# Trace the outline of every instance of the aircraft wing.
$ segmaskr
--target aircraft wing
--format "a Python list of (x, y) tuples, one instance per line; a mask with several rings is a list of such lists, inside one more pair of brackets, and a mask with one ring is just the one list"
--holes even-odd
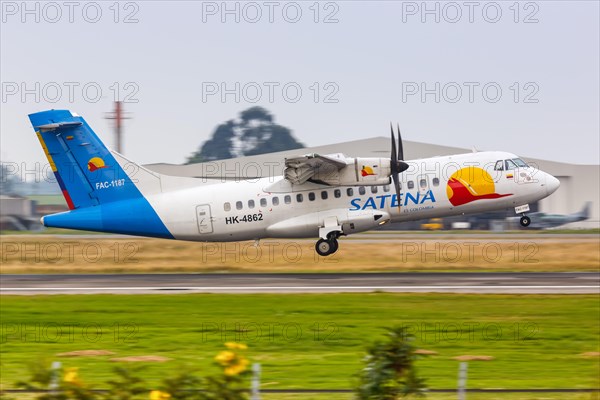
[(287, 180), (294, 184), (302, 184), (310, 180), (316, 181), (322, 183), (330, 184), (330, 179), (336, 176), (341, 169), (345, 168), (348, 164), (344, 155), (340, 153), (327, 155), (311, 154), (285, 159), (285, 166), (284, 175)]

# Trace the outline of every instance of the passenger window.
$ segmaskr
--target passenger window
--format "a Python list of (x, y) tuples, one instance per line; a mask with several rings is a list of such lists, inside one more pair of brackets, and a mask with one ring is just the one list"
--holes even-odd
[(325, 200), (328, 198), (328, 192), (326, 191), (322, 191), (321, 193), (321, 197), (324, 201)]
[(231, 204), (229, 202), (225, 202), (227, 203), (224, 203), (224, 211), (230, 211), (231, 209)]
[(297, 202), (299, 203), (303, 202), (303, 196), (300, 192), (298, 195), (297, 193), (296, 199), (297, 197)]
[(414, 182), (412, 181), (408, 181), (407, 184), (408, 189), (413, 189), (414, 187)]
[(237, 210), (241, 210), (243, 207), (243, 203), (241, 201), (237, 201), (236, 204), (236, 208)]
[(434, 187), (435, 186), (439, 186), (439, 178), (435, 177), (434, 177), (432, 181)]
[(341, 196), (341, 190), (339, 189), (335, 189), (334, 192), (334, 197), (336, 198), (340, 198)]
[(352, 197), (353, 195), (353, 188), (347, 188), (347, 196)]
[(308, 197), (308, 198), (310, 201), (314, 201), (316, 197), (314, 192), (309, 192)]
[(510, 170), (517, 169), (517, 165), (511, 160), (506, 160), (505, 163), (505, 170)]
[(427, 187), (427, 183), (426, 179), (421, 179), (420, 182), (420, 187), (423, 188), (423, 189)]
[(285, 205), (286, 204), (291, 204), (291, 197), (290, 195), (286, 195), (284, 198)]
[(503, 171), (503, 164), (504, 164), (503, 160), (498, 160), (495, 165), (494, 170), (499, 171)]
[(388, 185), (384, 185), (383, 187), (383, 191), (385, 192), (389, 192), (390, 190), (390, 186)]
[(378, 192), (378, 187), (376, 186), (371, 186), (371, 192), (374, 194)]
[[(279, 205), (279, 198), (276, 196), (272, 198), (272, 202), (273, 206), (275, 206)], [(288, 197), (290, 196), (285, 196)]]
[(359, 189), (359, 193), (360, 195), (364, 195), (366, 192), (366, 190), (364, 186), (360, 186)]
[(267, 202), (266, 198), (261, 198), (260, 201), (260, 205), (261, 207), (265, 207), (267, 206)]
[(248, 202), (248, 206), (251, 210), (252, 209), (255, 207), (255, 203), (254, 200), (249, 200)]

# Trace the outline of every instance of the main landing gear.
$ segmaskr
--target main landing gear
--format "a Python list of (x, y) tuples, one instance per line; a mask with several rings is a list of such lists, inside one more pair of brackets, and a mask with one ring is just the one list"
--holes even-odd
[(315, 248), (317, 253), (321, 256), (327, 256), (332, 254), (337, 251), (339, 247), (337, 237), (339, 236), (335, 232), (331, 232), (326, 239), (319, 239), (316, 244)]
[(319, 236), (320, 238), (317, 242), (315, 247), (317, 253), (321, 256), (328, 256), (334, 253), (338, 250), (338, 243), (337, 239), (344, 234), (342, 227), (335, 216), (331, 216), (324, 219), (323, 224), (319, 229)]

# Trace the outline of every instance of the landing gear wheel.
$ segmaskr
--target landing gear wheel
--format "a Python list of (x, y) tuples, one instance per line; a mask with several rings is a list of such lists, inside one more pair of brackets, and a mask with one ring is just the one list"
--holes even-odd
[(317, 253), (321, 256), (326, 256), (330, 254), (331, 254), (333, 247), (332, 242), (323, 239), (319, 239), (316, 244), (315, 248)]
[(339, 246), (338, 241), (335, 239), (330, 239), (329, 241), (332, 247), (332, 248), (329, 254), (333, 254), (334, 253), (338, 250)]
[(530, 225), (531, 221), (530, 217), (526, 216), (522, 216), (520, 220), (520, 225), (524, 227), (528, 227)]
[(323, 239), (319, 239), (316, 244), (315, 248), (317, 253), (321, 256), (326, 256), (330, 255), (334, 253), (338, 250), (339, 244), (338, 246), (338, 242), (335, 238), (331, 238), (327, 240)]

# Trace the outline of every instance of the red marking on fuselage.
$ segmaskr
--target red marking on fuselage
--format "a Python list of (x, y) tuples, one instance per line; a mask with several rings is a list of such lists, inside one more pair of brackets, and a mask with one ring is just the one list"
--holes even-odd
[(451, 188), (453, 192), (452, 198), (448, 198), (452, 205), (457, 206), (469, 203), (477, 200), (484, 199), (494, 199), (509, 196), (513, 194), (505, 194), (491, 193), (487, 194), (477, 195), (472, 194), (470, 190), (466, 187), (458, 180), (456, 178), (452, 178), (448, 182), (448, 184)]

